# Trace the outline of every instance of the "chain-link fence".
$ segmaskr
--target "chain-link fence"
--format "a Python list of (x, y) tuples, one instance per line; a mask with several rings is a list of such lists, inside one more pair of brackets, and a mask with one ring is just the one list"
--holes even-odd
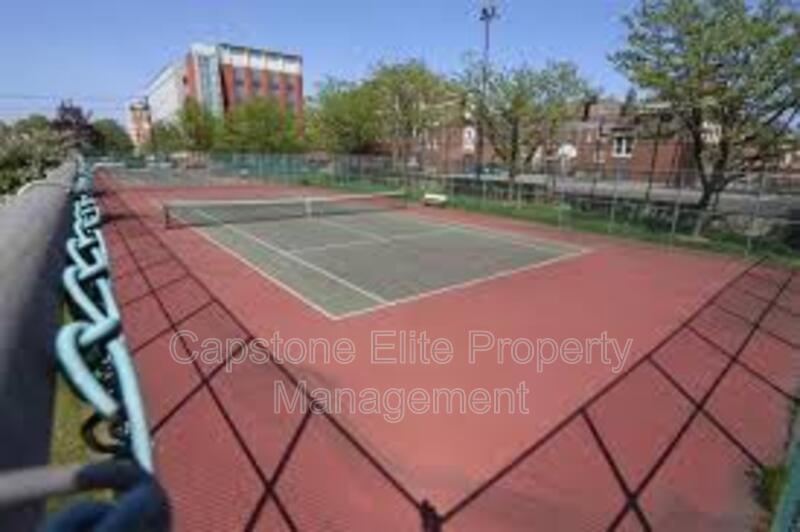
[(622, 235), (669, 245), (677, 244), (752, 254), (765, 254), (794, 257), (800, 249), (800, 176), (782, 173), (752, 172), (731, 176), (731, 182), (723, 192), (712, 194), (707, 206), (700, 207), (704, 187), (696, 173), (690, 170), (664, 173), (604, 167), (566, 170), (545, 165), (536, 173), (526, 173), (511, 179), (500, 167), (485, 173), (478, 179), (465, 168), (427, 168), (383, 156), (316, 154), (219, 154), (208, 157), (185, 158), (177, 162), (160, 161), (143, 168), (130, 168), (118, 174), (132, 185), (151, 186), (209, 186), (231, 184), (280, 184), (288, 186), (313, 186), (357, 192), (371, 192), (404, 189), (417, 200), (431, 193), (446, 195), (449, 206), (551, 224), (562, 228)]

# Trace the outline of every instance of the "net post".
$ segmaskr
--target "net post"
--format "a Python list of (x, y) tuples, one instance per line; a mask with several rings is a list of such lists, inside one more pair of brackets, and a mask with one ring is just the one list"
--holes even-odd
[(170, 221), (169, 210), (167, 204), (163, 204), (165, 205), (162, 205), (162, 210), (164, 225), (165, 229), (170, 229)]
[(422, 522), (422, 532), (441, 532), (442, 528), (442, 519), (432, 504), (427, 500), (423, 500), (419, 508)]
[(674, 203), (672, 221), (671, 220), (670, 239), (669, 244), (673, 246), (678, 226), (681, 210), (683, 187), (683, 176), (679, 175), (677, 194), (674, 197)]

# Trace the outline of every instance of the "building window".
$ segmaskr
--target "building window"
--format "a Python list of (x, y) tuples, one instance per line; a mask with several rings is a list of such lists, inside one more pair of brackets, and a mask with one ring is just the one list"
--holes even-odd
[(235, 102), (240, 102), (244, 100), (245, 94), (245, 73), (243, 69), (234, 67), (233, 72), (233, 93)]
[(261, 95), (261, 86), (262, 88), (261, 81), (262, 81), (261, 76), (261, 72), (257, 70), (251, 70), (252, 82), (252, 91), (253, 95)]
[(617, 158), (629, 158), (632, 156), (634, 140), (633, 136), (618, 136), (614, 137), (613, 148), (613, 156)]
[(244, 69), (238, 67), (233, 69), (234, 84), (243, 86), (245, 82), (245, 73)]
[(278, 97), (280, 90), (280, 86), (276, 74), (271, 74), (269, 77), (269, 95), (273, 97)]

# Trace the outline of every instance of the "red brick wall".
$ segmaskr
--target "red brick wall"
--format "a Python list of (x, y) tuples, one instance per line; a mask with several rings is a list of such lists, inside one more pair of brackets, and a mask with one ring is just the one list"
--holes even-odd
[(223, 104), (225, 111), (231, 110), (234, 100), (234, 90), (233, 69), (232, 65), (222, 65), (221, 78), (223, 97), (224, 102)]
[(279, 83), (278, 97), (279, 103), (281, 108), (284, 109), (286, 104), (286, 74), (275, 73), (278, 77)]
[(295, 123), (298, 134), (302, 136), (304, 132), (303, 97), (303, 76), (297, 75), (294, 80), (294, 88), (295, 104), (294, 108), (295, 118)]
[(190, 97), (197, 100), (198, 96), (197, 85), (197, 77), (193, 58), (191, 54), (187, 54), (185, 61), (185, 93), (186, 97)]
[[(269, 89), (271, 81), (278, 81), (278, 90), (275, 96), (281, 108), (286, 108), (288, 98), (287, 94), (290, 79), (291, 81), (294, 99), (294, 111), (298, 118), (298, 122), (302, 123), (303, 115), (303, 97), (304, 93), (302, 76), (262, 70), (256, 71), (245, 69), (244, 74), (244, 98), (273, 96)], [(221, 72), (222, 89), (224, 101), (224, 107), (227, 112), (236, 103), (234, 97), (234, 69), (232, 65), (222, 65)], [(256, 75), (260, 76), (260, 87), (259, 92), (255, 94), (253, 79)]]
[(259, 96), (263, 97), (267, 97), (269, 88), (268, 89), (269, 76), (266, 70), (260, 70), (261, 83)]
[(657, 180), (659, 176), (666, 180), (670, 175), (674, 176), (679, 171), (691, 169), (690, 146), (678, 138), (666, 138), (656, 142), (652, 139), (635, 137), (631, 157), (615, 157), (613, 154), (615, 134), (608, 132), (604, 135), (599, 135), (599, 128), (591, 131), (591, 136), (587, 139), (587, 129), (574, 134), (572, 139), (563, 139), (570, 142), (577, 148), (577, 157), (570, 163), (574, 171), (595, 172), (605, 172), (610, 175), (621, 170), (630, 179), (647, 180), (654, 167)]
[(303, 108), (303, 79), (301, 75), (296, 75), (298, 76), (294, 76), (295, 90), (295, 111), (298, 117), (302, 120)]
[(250, 68), (244, 68), (244, 98), (246, 99), (250, 98), (254, 96), (253, 89), (253, 70)]

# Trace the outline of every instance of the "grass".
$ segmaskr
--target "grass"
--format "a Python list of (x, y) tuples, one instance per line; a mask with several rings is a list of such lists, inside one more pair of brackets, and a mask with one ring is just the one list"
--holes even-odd
[(758, 530), (769, 530), (771, 524), (774, 520), (781, 504), (783, 503), (782, 498), (789, 485), (791, 470), (790, 463), (793, 451), (797, 452), (800, 447), (794, 447), (798, 440), (798, 420), (800, 416), (800, 403), (793, 401), (789, 407), (789, 415), (786, 430), (785, 455), (782, 461), (772, 464), (767, 464), (760, 468), (755, 467), (747, 473), (751, 484), (751, 492), (756, 503), (762, 511), (761, 519)]
[[(92, 452), (83, 440), (80, 433), (80, 429), (83, 423), (92, 413), (92, 409), (77, 397), (67, 381), (59, 374), (56, 379), (55, 384), (53, 419), (50, 453), (50, 465), (67, 465), (91, 462), (100, 459), (98, 455)], [(112, 494), (107, 491), (97, 491), (83, 494), (50, 497), (47, 502), (47, 512), (57, 512), (79, 500), (109, 500)], [(73, 320), (66, 304), (62, 306), (60, 321), (63, 325)]]
[(626, 216), (623, 210), (612, 224), (608, 214), (601, 212), (580, 210), (566, 204), (550, 203), (528, 203), (511, 200), (489, 199), (458, 195), (451, 198), (450, 208), (518, 219), (585, 232), (599, 234), (608, 234), (647, 242), (672, 245), (685, 248), (740, 255), (764, 255), (776, 262), (794, 268), (800, 268), (800, 254), (777, 241), (757, 242), (748, 250), (748, 244), (745, 236), (730, 232), (716, 231), (706, 231), (701, 238), (694, 238), (686, 228), (680, 228), (685, 232), (677, 232), (674, 238), (670, 237), (671, 228), (665, 228), (654, 224), (645, 219)]
[(762, 511), (761, 518), (757, 530), (768, 530), (780, 503), (783, 492), (788, 480), (788, 467), (783, 463), (772, 465), (767, 465), (762, 468), (754, 469), (748, 472), (751, 483), (751, 492), (756, 503)]

